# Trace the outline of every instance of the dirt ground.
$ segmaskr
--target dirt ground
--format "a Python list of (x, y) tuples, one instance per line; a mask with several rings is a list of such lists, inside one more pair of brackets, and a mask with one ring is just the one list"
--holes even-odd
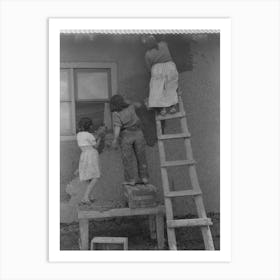
[[(149, 230), (149, 226), (147, 217), (125, 217), (123, 218), (113, 218), (97, 221), (90, 221), (89, 226), (89, 236), (90, 240), (95, 236), (105, 236), (124, 237), (128, 237), (128, 250), (157, 250), (157, 244), (156, 240), (151, 240)], [(204, 250), (204, 245), (200, 228), (196, 227), (194, 228), (184, 228), (176, 229), (176, 234), (178, 250)], [(60, 250), (79, 250), (79, 227), (77, 222), (69, 224), (60, 224)], [(208, 217), (212, 219), (213, 226), (211, 226), (211, 230), (216, 251), (220, 249), (220, 217), (218, 213), (208, 213)], [(168, 250), (167, 237), (165, 236), (165, 246), (164, 250)], [(184, 218), (195, 218), (191, 214)], [(177, 218), (183, 218), (182, 216)], [(166, 236), (166, 228), (165, 230), (165, 234)]]

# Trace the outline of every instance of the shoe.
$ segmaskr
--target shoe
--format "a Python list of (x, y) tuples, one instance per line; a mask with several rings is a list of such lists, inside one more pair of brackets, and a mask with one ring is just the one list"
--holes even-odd
[(90, 201), (85, 201), (83, 200), (79, 202), (79, 206), (87, 206), (91, 205), (92, 202), (89, 200)]
[(130, 185), (133, 186), (137, 183), (136, 182), (135, 180), (130, 180), (132, 181), (126, 181), (122, 184), (126, 185)]
[(174, 106), (176, 105), (174, 105), (170, 107), (169, 113), (172, 114), (176, 113), (177, 111), (176, 107)]
[(142, 178), (141, 180), (143, 184), (148, 184), (148, 178)]

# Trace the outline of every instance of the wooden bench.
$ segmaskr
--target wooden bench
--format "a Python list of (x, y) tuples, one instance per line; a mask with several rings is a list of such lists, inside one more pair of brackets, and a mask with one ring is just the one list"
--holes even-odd
[(134, 216), (149, 216), (149, 221), (150, 235), (152, 239), (157, 238), (158, 249), (164, 249), (164, 222), (165, 208), (162, 204), (156, 207), (131, 209), (129, 208), (121, 208), (111, 209), (103, 211), (89, 210), (84, 210), (78, 209), (78, 213), (80, 236), (80, 246), (81, 250), (89, 250), (89, 220), (117, 217)]

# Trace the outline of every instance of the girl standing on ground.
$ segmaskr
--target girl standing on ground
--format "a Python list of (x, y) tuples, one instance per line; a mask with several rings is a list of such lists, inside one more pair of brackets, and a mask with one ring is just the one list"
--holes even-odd
[(151, 108), (161, 108), (160, 113), (164, 116), (167, 112), (168, 107), (170, 113), (176, 113), (176, 108), (175, 106), (178, 102), (177, 90), (178, 88), (178, 74), (175, 63), (174, 63), (169, 50), (167, 43), (164, 41), (157, 42), (153, 35), (146, 35), (142, 37), (142, 43), (146, 46), (147, 50), (145, 56), (145, 61), (148, 68), (151, 73), (150, 88), (149, 92), (148, 107)]
[(140, 121), (135, 112), (135, 107), (140, 107), (142, 104), (130, 104), (126, 103), (121, 95), (114, 95), (110, 101), (110, 109), (113, 114), (113, 118), (114, 138), (112, 144), (113, 148), (117, 146), (118, 140), (120, 137), (120, 142), (124, 172), (125, 182), (126, 184), (135, 185), (136, 183), (136, 179), (134, 174), (133, 161), (133, 153), (135, 156), (137, 161), (138, 171), (138, 176), (142, 183), (147, 184), (148, 182), (148, 177), (147, 164), (145, 152), (145, 141), (143, 133), (140, 126)]
[(93, 134), (89, 133), (92, 129), (93, 124), (91, 119), (87, 118), (82, 118), (79, 122), (79, 131), (77, 134), (77, 139), (78, 145), (82, 151), (80, 156), (79, 167), (79, 175), (80, 181), (88, 181), (88, 185), (81, 202), (86, 204), (91, 202), (89, 196), (93, 188), (100, 177), (99, 155), (97, 149), (100, 143), (100, 137), (96, 139)]

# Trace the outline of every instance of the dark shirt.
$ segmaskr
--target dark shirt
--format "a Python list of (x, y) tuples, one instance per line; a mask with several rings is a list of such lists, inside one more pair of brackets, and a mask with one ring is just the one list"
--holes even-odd
[(119, 112), (113, 112), (113, 117), (112, 115), (113, 121), (113, 126), (117, 126), (121, 127), (122, 130), (133, 127), (139, 125), (140, 122), (138, 117), (136, 114), (134, 105), (129, 105), (128, 107)]
[(168, 47), (167, 43), (163, 41), (162, 41), (158, 43), (158, 49), (154, 48), (146, 52), (145, 58), (147, 66), (150, 68), (155, 64), (160, 63), (165, 63), (173, 60), (170, 53)]

